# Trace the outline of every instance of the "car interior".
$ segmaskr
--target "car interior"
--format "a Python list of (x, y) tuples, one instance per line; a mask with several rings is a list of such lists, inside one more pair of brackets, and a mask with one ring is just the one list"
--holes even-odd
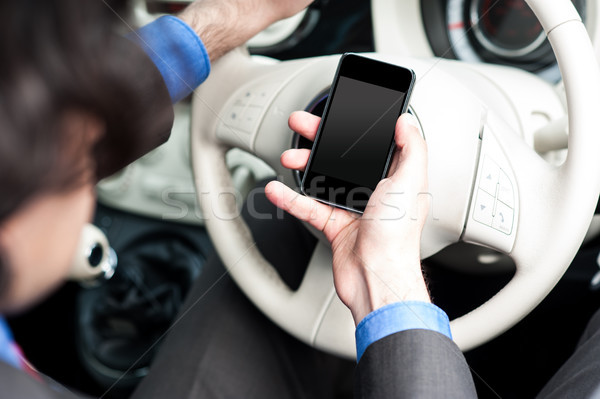
[[(168, 142), (100, 183), (92, 239), (106, 236), (104, 261), (110, 263), (99, 279), (68, 282), (44, 303), (8, 321), (27, 358), (47, 376), (87, 394), (113, 398), (125, 398), (147, 373), (157, 349), (194, 280), (202, 277), (203, 266), (210, 257), (219, 256), (242, 291), (268, 317), (294, 337), (318, 349), (348, 359), (355, 359), (354, 324), (350, 314), (334, 293), (330, 250), (320, 233), (306, 227), (316, 238), (306, 268), (291, 280), (270, 264), (255, 246), (241, 210), (244, 202), (259, 194), (262, 182), (277, 178), (293, 188), (300, 186), (301, 173), (283, 169), (278, 158), (285, 149), (312, 145), (289, 129), (286, 118), (296, 109), (322, 115), (340, 54), (352, 52), (412, 68), (418, 77), (408, 110), (417, 118), (428, 146), (431, 207), (422, 240), (423, 265), (433, 301), (448, 313), (455, 341), (466, 355), (480, 398), (521, 398), (534, 396), (571, 354), (590, 317), (600, 306), (600, 209), (598, 199), (600, 172), (596, 151), (600, 146), (598, 100), (590, 69), (600, 58), (600, 4), (595, 0), (572, 0), (586, 30), (554, 30), (550, 41), (545, 30), (556, 25), (557, 8), (572, 16), (569, 1), (481, 0), (317, 0), (301, 13), (276, 23), (214, 64), (209, 79), (187, 98), (175, 105), (175, 122)], [(192, 1), (136, 0), (131, 2), (131, 20), (139, 27), (165, 14), (176, 14)], [(285, 249), (299, 244), (282, 240), (273, 244)]]

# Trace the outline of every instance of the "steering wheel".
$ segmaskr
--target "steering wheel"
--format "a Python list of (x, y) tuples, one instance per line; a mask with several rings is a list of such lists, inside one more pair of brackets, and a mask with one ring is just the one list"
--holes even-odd
[[(422, 237), (422, 257), (429, 256), (460, 240), (485, 245), (508, 254), (516, 263), (516, 271), (511, 281), (484, 304), (450, 323), (454, 339), (463, 350), (474, 348), (507, 330), (533, 310), (557, 283), (577, 252), (592, 218), (600, 192), (600, 136), (596, 131), (600, 126), (600, 76), (592, 44), (577, 12), (569, 0), (526, 0), (541, 22), (551, 43), (561, 70), (567, 97), (570, 133), (567, 160), (560, 166), (549, 165), (522, 139), (515, 126), (519, 124), (518, 110), (512, 109), (500, 81), (517, 82), (524, 94), (538, 93), (539, 102), (554, 110), (561, 101), (551, 86), (530, 74), (505, 67), (481, 67), (437, 59), (418, 59), (378, 54), (367, 55), (409, 67), (416, 71), (417, 81), (411, 102), (411, 109), (421, 125), (429, 150), (429, 186), (433, 204)], [(193, 167), (198, 195), (208, 231), (220, 256), (234, 280), (255, 305), (283, 329), (310, 345), (346, 357), (354, 356), (354, 325), (350, 313), (338, 299), (333, 286), (330, 249), (324, 240), (319, 241), (300, 287), (294, 292), (284, 284), (275, 270), (261, 255), (239, 211), (240, 199), (234, 189), (225, 161), (226, 151), (234, 146), (248, 151), (268, 163), (288, 186), (298, 187), (294, 173), (283, 168), (279, 161), (280, 154), (291, 147), (293, 134), (286, 124), (291, 111), (303, 109), (331, 83), (340, 56), (332, 56), (283, 62), (267, 62), (263, 59), (250, 57), (241, 47), (214, 63), (212, 74), (196, 93), (193, 101), (191, 146)]]

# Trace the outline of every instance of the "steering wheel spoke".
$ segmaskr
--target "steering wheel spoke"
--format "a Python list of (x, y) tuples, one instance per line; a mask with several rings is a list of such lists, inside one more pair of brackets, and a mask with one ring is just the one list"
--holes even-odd
[[(507, 254), (511, 253), (518, 235), (519, 227), (523, 221), (520, 217), (522, 207), (527, 215), (543, 213), (539, 199), (548, 188), (554, 185), (559, 169), (548, 164), (530, 147), (500, 118), (490, 112), (481, 134), (481, 145), (476, 176), (474, 181), (468, 214), (462, 239), (467, 242), (484, 245)], [(525, 171), (520, 173), (514, 171)]]

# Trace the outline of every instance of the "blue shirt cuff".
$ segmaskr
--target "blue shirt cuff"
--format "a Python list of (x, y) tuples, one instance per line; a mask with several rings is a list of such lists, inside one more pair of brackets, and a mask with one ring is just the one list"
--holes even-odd
[(207, 78), (210, 72), (210, 60), (206, 49), (202, 41), (193, 29), (179, 18), (170, 15), (161, 17), (151, 23), (127, 35), (129, 39), (139, 44), (152, 60), (162, 75), (170, 94), (172, 102), (175, 103), (188, 95)]
[(441, 333), (452, 339), (448, 317), (445, 312), (438, 307), (430, 303), (414, 301), (404, 301), (390, 304), (376, 310), (367, 315), (358, 325), (355, 332), (357, 355), (357, 363), (369, 345), (385, 337), (401, 331), (412, 329), (426, 329)]

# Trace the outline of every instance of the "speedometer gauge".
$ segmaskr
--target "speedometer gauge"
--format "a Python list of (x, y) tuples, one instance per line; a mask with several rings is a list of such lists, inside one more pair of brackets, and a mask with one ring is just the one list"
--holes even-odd
[(523, 0), (480, 0), (471, 2), (470, 21), (474, 33), (480, 44), (491, 52), (503, 57), (519, 57), (530, 53), (544, 43), (545, 37), (542, 26), (533, 12)]
[[(537, 74), (550, 81), (556, 81), (560, 80), (560, 74), (551, 48), (542, 27), (537, 18), (524, 0), (447, 0), (446, 11), (446, 30), (449, 48), (440, 54), (436, 50), (436, 55), (449, 58), (455, 58), (469, 62), (487, 62), (518, 67)], [(585, 19), (585, 8), (586, 0), (572, 0), (581, 15)]]

